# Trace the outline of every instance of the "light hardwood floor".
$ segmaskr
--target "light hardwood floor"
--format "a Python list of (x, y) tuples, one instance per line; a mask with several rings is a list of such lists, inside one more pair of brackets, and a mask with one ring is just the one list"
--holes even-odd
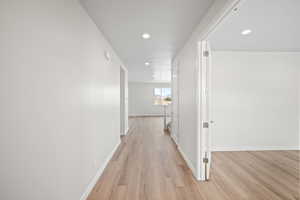
[(213, 153), (213, 161), (210, 182), (197, 182), (194, 178), (190, 170), (180, 155), (171, 139), (168, 135), (163, 133), (162, 118), (149, 117), (151, 118), (134, 118), (130, 120), (131, 127), (128, 135), (122, 139), (122, 143), (100, 179), (89, 196), (88, 200), (281, 200), (300, 200), (299, 168), (300, 156), (299, 151), (279, 151), (247, 152), (217, 152)]

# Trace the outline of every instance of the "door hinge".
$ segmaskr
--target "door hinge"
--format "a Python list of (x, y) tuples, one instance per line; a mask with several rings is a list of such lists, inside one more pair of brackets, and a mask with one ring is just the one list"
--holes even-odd
[(203, 54), (204, 57), (209, 57), (209, 51), (204, 51)]
[(208, 181), (208, 172), (209, 168), (208, 164), (209, 164), (208, 152), (205, 152), (205, 158), (204, 156), (203, 160), (205, 171), (205, 175), (204, 173), (205, 177), (205, 181)]
[(203, 122), (203, 128), (209, 128), (209, 123), (207, 122)]

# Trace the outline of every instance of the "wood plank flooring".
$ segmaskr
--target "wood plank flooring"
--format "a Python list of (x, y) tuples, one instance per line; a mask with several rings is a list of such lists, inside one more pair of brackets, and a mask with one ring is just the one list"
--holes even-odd
[(187, 166), (170, 137), (163, 133), (163, 119), (156, 117), (151, 117), (147, 118), (136, 118), (130, 119), (130, 130), (128, 135), (122, 139), (122, 143), (100, 179), (89, 196), (88, 200), (300, 200), (300, 176), (299, 172), (300, 155), (299, 151), (228, 152), (213, 152), (213, 156), (211, 180), (208, 182), (197, 182), (194, 178), (191, 171)]

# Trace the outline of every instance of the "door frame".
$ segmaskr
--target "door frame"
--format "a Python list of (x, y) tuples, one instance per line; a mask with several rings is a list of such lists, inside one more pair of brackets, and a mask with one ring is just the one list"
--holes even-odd
[[(209, 42), (209, 37), (216, 31), (220, 24), (224, 22), (225, 18), (231, 14), (235, 9), (239, 7), (244, 0), (233, 0), (223, 7), (225, 8), (219, 12), (217, 17), (216, 17), (209, 23), (207, 27), (198, 38), (197, 47), (197, 73), (196, 83), (197, 87), (196, 89), (197, 115), (197, 155), (196, 178), (200, 181), (207, 181), (209, 177), (209, 173), (206, 177), (203, 167), (204, 158), (203, 154), (208, 153), (209, 156), (212, 148), (210, 140), (211, 134), (207, 136), (207, 128), (204, 128), (204, 118), (202, 108), (206, 106), (206, 107), (210, 113), (210, 106), (203, 103), (203, 92), (207, 92), (203, 86), (202, 81), (203, 76), (202, 72), (205, 71), (204, 67), (202, 63), (202, 46), (203, 42)], [(211, 159), (212, 157), (208, 156), (209, 162), (208, 167), (210, 167)], [(210, 80), (212, 77), (205, 77)], [(210, 122), (207, 118), (205, 122)], [(211, 54), (211, 52), (208, 53)]]
[(210, 122), (211, 118), (210, 117), (210, 108), (211, 102), (210, 104), (211, 76), (211, 51), (209, 45), (209, 40), (204, 40), (198, 43), (199, 73), (199, 83), (198, 83), (200, 90), (198, 94), (199, 96), (198, 112), (199, 118), (198, 124), (199, 128), (199, 162), (199, 176), (200, 180), (205, 180), (206, 182), (209, 178), (209, 174), (211, 162), (211, 143)]
[(128, 120), (128, 70), (122, 65), (120, 65), (120, 134), (121, 136), (126, 135), (129, 129)]
[[(179, 69), (179, 61), (175, 61), (173, 65), (173, 66), (177, 66), (172, 68), (171, 74), (172, 78), (171, 84), (172, 82), (172, 116), (171, 114), (172, 120), (172, 127), (171, 136), (178, 147), (179, 139), (179, 113), (180, 115), (179, 108)], [(173, 80), (175, 79), (176, 78), (176, 87), (173, 86), (175, 85)], [(174, 113), (174, 109), (176, 106), (177, 113)], [(176, 118), (176, 123), (174, 123), (175, 119)], [(174, 71), (174, 69), (175, 67), (176, 71)], [(175, 91), (174, 87), (175, 88), (177, 89)], [(176, 117), (173, 117), (175, 116), (176, 114)], [(175, 98), (176, 95), (176, 100)], [(175, 75), (176, 77), (174, 77)], [(176, 124), (176, 128), (175, 126)]]

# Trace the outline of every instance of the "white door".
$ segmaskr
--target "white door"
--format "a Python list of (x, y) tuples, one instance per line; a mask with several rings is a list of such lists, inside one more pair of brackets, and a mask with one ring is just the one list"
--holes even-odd
[(178, 91), (179, 93), (178, 86), (179, 82), (178, 69), (178, 62), (176, 61), (173, 66), (172, 69), (172, 110), (171, 115), (172, 119), (171, 134), (176, 143), (178, 143), (179, 139), (179, 108), (178, 110), (179, 102), (179, 96)]
[(211, 51), (210, 46), (208, 41), (203, 41), (199, 43), (198, 53), (199, 51), (199, 85), (200, 83), (199, 92), (199, 128), (199, 157), (200, 155), (199, 164), (199, 179), (203, 181), (208, 180), (210, 175), (211, 157), (211, 142), (210, 127), (211, 123), (210, 114), (210, 100), (211, 78)]

